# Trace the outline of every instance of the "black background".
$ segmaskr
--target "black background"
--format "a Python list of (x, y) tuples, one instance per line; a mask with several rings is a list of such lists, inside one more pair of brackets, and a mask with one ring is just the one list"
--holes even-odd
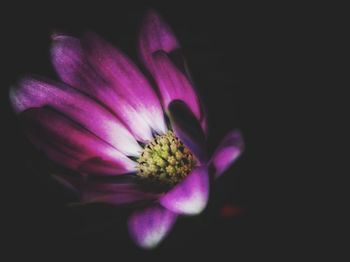
[[(221, 260), (279, 259), (283, 261), (311, 248), (308, 231), (300, 228), (306, 216), (297, 206), (302, 189), (294, 186), (300, 174), (306, 172), (295, 167), (304, 152), (302, 138), (308, 135), (305, 125), (308, 119), (300, 115), (310, 114), (303, 111), (303, 104), (310, 101), (309, 83), (304, 76), (312, 73), (310, 66), (309, 39), (317, 29), (317, 21), (305, 18), (315, 11), (314, 7), (260, 3), (236, 3), (225, 4), (215, 1), (205, 4), (201, 1), (183, 2), (175, 1), (119, 1), (109, 4), (98, 1), (91, 3), (67, 3), (57, 1), (40, 5), (19, 3), (1, 10), (8, 14), (2, 23), (2, 47), (1, 106), (3, 115), (1, 130), (6, 134), (2, 144), (5, 158), (2, 184), (4, 196), (5, 238), (12, 257), (25, 254), (29, 258), (45, 257), (47, 261), (75, 258), (79, 261), (89, 257), (96, 261), (163, 260), (171, 258), (185, 259), (189, 257)], [(88, 30), (94, 31), (123, 50), (136, 61), (137, 57), (136, 43), (138, 28), (145, 12), (150, 6), (158, 10), (174, 29), (181, 43), (195, 82), (209, 114), (210, 138), (210, 148), (214, 149), (224, 134), (233, 128), (239, 128), (243, 133), (246, 144), (246, 151), (236, 163), (213, 187), (208, 207), (199, 217), (182, 217), (165, 241), (154, 251), (144, 251), (134, 246), (128, 236), (125, 224), (125, 215), (122, 210), (101, 206), (74, 209), (64, 206), (71, 198), (59, 186), (49, 179), (46, 172), (51, 168), (46, 159), (27, 142), (11, 109), (8, 100), (8, 88), (24, 74), (31, 73), (57, 78), (49, 61), (50, 32), (56, 30), (78, 35)], [(227, 204), (240, 207), (243, 211), (240, 215), (227, 218), (221, 216), (221, 208)]]

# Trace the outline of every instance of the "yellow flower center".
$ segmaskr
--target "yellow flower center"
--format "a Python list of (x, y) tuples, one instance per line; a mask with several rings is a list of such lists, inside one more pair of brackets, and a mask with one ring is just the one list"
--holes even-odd
[(190, 151), (175, 135), (172, 131), (168, 131), (166, 134), (157, 136), (145, 146), (140, 158), (136, 161), (138, 162), (137, 168), (138, 170), (137, 175), (143, 179), (165, 185), (175, 185), (189, 174), (192, 170), (196, 163), (196, 161), (193, 155)]

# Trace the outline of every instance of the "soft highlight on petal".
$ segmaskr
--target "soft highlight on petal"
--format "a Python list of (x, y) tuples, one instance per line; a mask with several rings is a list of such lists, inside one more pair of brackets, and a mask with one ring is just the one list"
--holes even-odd
[(209, 192), (209, 181), (208, 172), (206, 167), (198, 167), (191, 172), (184, 180), (160, 198), (161, 205), (175, 213), (189, 215), (194, 215), (198, 214), (202, 212), (206, 206), (208, 200)]
[(105, 108), (89, 97), (75, 89), (63, 84), (53, 83), (47, 81), (43, 81), (31, 78), (21, 80), (18, 85), (10, 90), (10, 96), (13, 108), (18, 113), (30, 108), (35, 108), (47, 106), (61, 113), (88, 130), (100, 138), (113, 146), (122, 153), (133, 156), (138, 156), (141, 151), (141, 148), (133, 136), (117, 118)]
[(144, 141), (149, 141), (152, 136), (152, 130), (160, 134), (165, 133), (167, 129), (165, 124), (163, 110), (160, 102), (155, 92), (145, 77), (133, 62), (119, 50), (95, 34), (89, 33), (82, 40), (85, 53), (88, 61), (94, 69), (109, 85), (107, 88), (109, 88), (108, 94), (113, 96), (109, 99), (104, 99), (104, 101), (116, 114), (122, 118), (136, 136)]
[(129, 219), (128, 224), (130, 234), (135, 243), (141, 247), (146, 249), (150, 249), (156, 247), (166, 236), (169, 232), (173, 225), (176, 220), (176, 214), (158, 205), (154, 205), (138, 210), (133, 213)]
[[(125, 124), (136, 137), (139, 140), (145, 142), (151, 140), (152, 129), (160, 134), (166, 131), (162, 109), (158, 98), (143, 75), (132, 62), (123, 54), (118, 50), (94, 34), (90, 33), (85, 36), (82, 42), (79, 39), (67, 36), (56, 36), (53, 41), (51, 50), (53, 63), (61, 79), (72, 86), (87, 93), (102, 103), (114, 112)], [(84, 49), (81, 43), (84, 42)]]
[(236, 130), (234, 130), (227, 134), (218, 147), (212, 157), (210, 162), (213, 166), (215, 170), (215, 176), (216, 178), (223, 174), (234, 162), (240, 155), (244, 149), (244, 145), (243, 138), (240, 132)]

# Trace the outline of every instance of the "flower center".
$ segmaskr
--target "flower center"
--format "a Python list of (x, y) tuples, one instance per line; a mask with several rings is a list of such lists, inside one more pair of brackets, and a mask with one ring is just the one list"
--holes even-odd
[(168, 131), (166, 134), (157, 136), (145, 146), (143, 151), (140, 157), (137, 161), (139, 165), (137, 167), (138, 171), (137, 175), (142, 178), (146, 179), (151, 182), (156, 182), (165, 185), (174, 185), (180, 181), (189, 174), (195, 165), (196, 161), (189, 149), (178, 139), (172, 131)]

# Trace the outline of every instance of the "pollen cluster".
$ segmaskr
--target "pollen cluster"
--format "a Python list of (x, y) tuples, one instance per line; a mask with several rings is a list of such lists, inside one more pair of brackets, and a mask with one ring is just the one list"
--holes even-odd
[(137, 168), (138, 170), (137, 175), (146, 180), (166, 185), (174, 185), (176, 184), (189, 174), (195, 165), (196, 161), (189, 149), (178, 139), (172, 131), (168, 131), (166, 134), (157, 136), (145, 146), (140, 158), (137, 160), (138, 164)]

